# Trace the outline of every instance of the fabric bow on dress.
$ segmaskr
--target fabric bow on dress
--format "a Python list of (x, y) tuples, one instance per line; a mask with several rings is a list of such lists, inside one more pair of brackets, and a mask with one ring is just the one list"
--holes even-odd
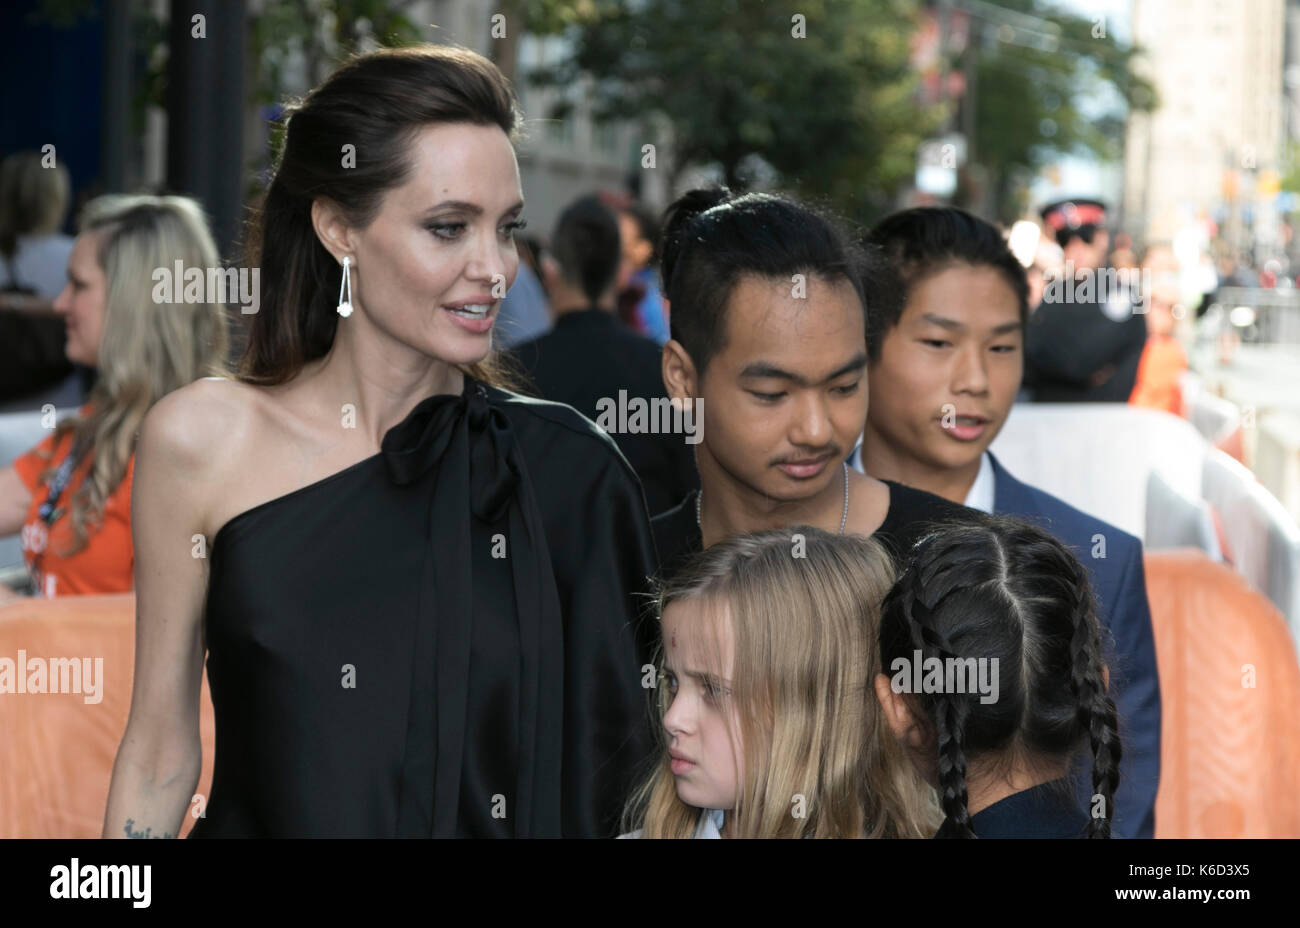
[(463, 394), (432, 396), (419, 403), (405, 420), (386, 433), (380, 447), (391, 482), (405, 486), (432, 479), (425, 554), (412, 655), (412, 685), (397, 827), (399, 837), (453, 837), (456, 833), (466, 734), (472, 632), (476, 605), (475, 584), (493, 582), (473, 573), (471, 517), (490, 524), (508, 516), (507, 563), (513, 579), (521, 654), (517, 790), (511, 815), (516, 837), (561, 836), (561, 815), (564, 639), (560, 605), (541, 516), (525, 466), (505, 413), (490, 404), (486, 387), (466, 376)]

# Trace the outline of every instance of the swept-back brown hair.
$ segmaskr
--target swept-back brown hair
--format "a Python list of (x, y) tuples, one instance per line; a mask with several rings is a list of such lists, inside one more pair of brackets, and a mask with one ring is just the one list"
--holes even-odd
[[(733, 837), (929, 837), (939, 822), (933, 791), (923, 783), (882, 718), (873, 682), (881, 667), (877, 642), (880, 605), (893, 580), (893, 565), (878, 541), (858, 536), (835, 536), (806, 525), (732, 537), (705, 550), (663, 584), (659, 597), (659, 616), (674, 602), (693, 600), (702, 604), (696, 628), (685, 630), (702, 642), (702, 651), (720, 662), (719, 623), (730, 622), (734, 650), (729, 699), (734, 700), (739, 731), (731, 733), (743, 752), (744, 768), (730, 830)], [(701, 811), (678, 798), (665, 742), (652, 769), (627, 804), (624, 831), (639, 829), (644, 838), (689, 838), (695, 832)], [(671, 701), (661, 685), (656, 731), (664, 739), (662, 720)], [(709, 668), (726, 679), (728, 667)]]
[[(252, 318), (239, 375), (245, 382), (266, 385), (288, 382), (308, 362), (324, 356), (331, 348), (339, 318), (335, 309), (340, 267), (318, 238), (311, 220), (311, 205), (318, 196), (334, 201), (351, 224), (362, 228), (375, 218), (386, 192), (406, 182), (412, 169), (410, 146), (417, 132), (428, 125), (458, 122), (498, 126), (515, 142), (521, 115), (511, 84), (491, 61), (467, 49), (444, 45), (380, 50), (352, 57), (301, 101), (288, 107), (283, 146), (273, 179), (248, 228), (245, 261), (260, 270), (262, 288), (260, 310)], [(492, 357), (463, 369), (466, 374), (491, 383), (503, 382)], [(354, 146), (355, 166), (344, 167), (345, 146)]]

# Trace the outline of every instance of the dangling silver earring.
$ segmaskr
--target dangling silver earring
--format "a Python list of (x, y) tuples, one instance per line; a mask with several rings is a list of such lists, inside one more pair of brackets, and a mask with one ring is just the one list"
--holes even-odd
[[(340, 286), (339, 303), (337, 309), (339, 315), (346, 318), (352, 314), (353, 308), (351, 301), (351, 290), (349, 266), (350, 266), (350, 257), (345, 256), (343, 260), (343, 272)], [(347, 300), (344, 299), (344, 294), (346, 288)]]

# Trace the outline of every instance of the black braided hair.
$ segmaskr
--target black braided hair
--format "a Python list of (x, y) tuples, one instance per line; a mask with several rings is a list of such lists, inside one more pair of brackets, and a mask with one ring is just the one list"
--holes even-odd
[(1076, 581), (1077, 597), (1074, 610), (1075, 632), (1070, 645), (1072, 657), (1071, 681), (1076, 697), (1079, 724), (1087, 730), (1092, 753), (1093, 804), (1100, 797), (1102, 803), (1099, 816), (1090, 807), (1089, 838), (1110, 838), (1113, 797), (1119, 781), (1119, 766), (1122, 753), (1118, 730), (1117, 711), (1113, 700), (1108, 694), (1097, 641), (1097, 625), (1086, 575), (1082, 567), (1075, 563), (1078, 574)]
[(1088, 827), (1088, 837), (1109, 837), (1121, 753), (1116, 710), (1105, 683), (1099, 627), (1088, 573), (1068, 549), (1036, 525), (1016, 518), (971, 514), (965, 523), (943, 527), (918, 542), (882, 607), (880, 641), (882, 664), (887, 673), (901, 657), (909, 667), (917, 650), (922, 658), (998, 659), (999, 699), (985, 704), (978, 692), (913, 693), (906, 697), (921, 720), (931, 728), (944, 818), (938, 837), (974, 837), (968, 805), (967, 768), (971, 758), (995, 759), (1016, 750), (1038, 760), (1067, 760), (1087, 741), (1092, 748), (1094, 793), (1104, 801)]
[[(933, 719), (937, 752), (941, 805), (946, 818), (939, 833), (940, 837), (973, 837), (967, 805), (966, 760), (963, 745), (969, 707), (965, 699), (949, 699), (946, 694), (935, 694)], [(902, 605), (910, 620), (908, 624), (914, 651), (920, 651), (923, 660), (933, 657), (943, 660), (956, 655), (952, 647), (931, 622), (932, 613), (925, 603), (924, 589), (920, 580), (920, 572), (912, 571), (911, 576), (911, 597)]]

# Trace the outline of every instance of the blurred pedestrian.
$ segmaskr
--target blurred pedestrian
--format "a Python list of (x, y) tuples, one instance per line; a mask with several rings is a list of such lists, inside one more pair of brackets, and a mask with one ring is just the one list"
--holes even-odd
[[(516, 348), (516, 357), (542, 398), (570, 405), (600, 425), (610, 421), (601, 410), (626, 408), (622, 395), (646, 408), (655, 402), (668, 403), (661, 372), (660, 348), (653, 341), (621, 325), (615, 315), (617, 277), (621, 259), (619, 224), (614, 214), (594, 195), (575, 200), (561, 215), (552, 234), (550, 252), (543, 262), (543, 271), (556, 319), (553, 331)], [(611, 429), (611, 434), (641, 480), (650, 513), (668, 509), (698, 486), (692, 449), (681, 434)]]
[(1052, 229), (1065, 257), (1064, 275), (1046, 286), (1042, 303), (1030, 318), (1026, 334), (1026, 380), (1037, 402), (1127, 402), (1136, 380), (1138, 362), (1146, 340), (1146, 325), (1134, 311), (1126, 286), (1106, 266), (1109, 241), (1105, 206), (1098, 200), (1075, 199), (1049, 204), (1042, 212), (1045, 228)]
[(1181, 376), (1189, 369), (1186, 353), (1175, 333), (1179, 308), (1179, 261), (1168, 245), (1153, 245), (1148, 248), (1142, 260), (1142, 271), (1150, 278), (1150, 289), (1144, 296), (1145, 319), (1148, 335), (1139, 363), (1136, 382), (1128, 403), (1136, 406), (1158, 409), (1182, 416)]
[(519, 237), (517, 241), (520, 258), (517, 277), (502, 301), (494, 331), (494, 346), (501, 348), (510, 348), (549, 332), (553, 324), (546, 291), (542, 283), (539, 267), (541, 249), (535, 240)]
[(73, 246), (73, 238), (61, 232), (69, 205), (70, 183), (67, 168), (56, 162), (47, 167), (43, 165), (43, 156), (31, 150), (9, 155), (0, 166), (0, 286), (7, 290), (18, 289), (52, 301), (65, 286), (67, 261)]
[(0, 403), (15, 409), (39, 408), (44, 402), (80, 402), (82, 386), (66, 356), (64, 325), (52, 312), (50, 303), (63, 289), (73, 238), (60, 232), (67, 213), (70, 194), (69, 174), (64, 166), (33, 150), (12, 154), (0, 164)]
[(620, 308), (621, 316), (630, 327), (661, 345), (669, 340), (668, 310), (658, 285), (657, 243), (659, 235), (659, 222), (650, 209), (637, 201), (627, 201), (618, 210), (618, 219), (622, 248), (622, 262), (619, 273)]

